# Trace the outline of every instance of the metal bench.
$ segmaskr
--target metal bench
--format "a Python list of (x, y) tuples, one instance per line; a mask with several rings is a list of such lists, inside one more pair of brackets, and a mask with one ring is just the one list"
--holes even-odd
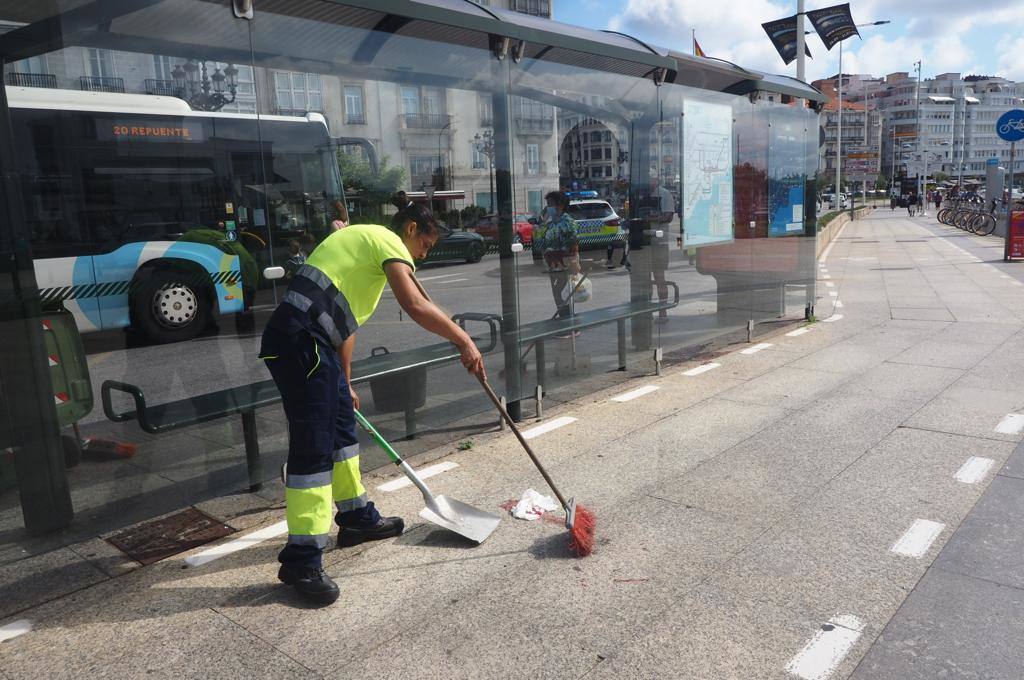
[(666, 282), (674, 291), (673, 297), (668, 300), (635, 301), (578, 313), (568, 318), (542, 320), (521, 325), (518, 329), (518, 340), (521, 345), (535, 344), (537, 383), (542, 391), (545, 380), (545, 357), (544, 342), (549, 338), (578, 330), (594, 327), (614, 322), (617, 326), (618, 362), (618, 370), (626, 370), (626, 320), (653, 314), (675, 308), (679, 303), (680, 295), (678, 286), (672, 282)]
[[(142, 430), (151, 434), (158, 434), (235, 415), (241, 415), (244, 442), (251, 492), (261, 488), (259, 476), (259, 445), (255, 414), (256, 409), (280, 403), (280, 395), (273, 380), (267, 380), (217, 391), (157, 405), (149, 405), (140, 387), (111, 379), (104, 382), (101, 387), (103, 409), (107, 418), (115, 423), (137, 420)], [(396, 376), (415, 370), (422, 370), (458, 361), (461, 355), (453, 344), (445, 342), (424, 347), (368, 357), (352, 362), (352, 381), (354, 385), (389, 376)], [(500, 318), (490, 314), (464, 313), (452, 316), (452, 320), (464, 327), (467, 321), (479, 321), (489, 324), (489, 337), (485, 345), (477, 345), (484, 355), (497, 347)], [(113, 404), (114, 391), (127, 393), (134, 401), (134, 410), (118, 411)], [(411, 404), (405, 408), (407, 437), (416, 436), (415, 406)]]

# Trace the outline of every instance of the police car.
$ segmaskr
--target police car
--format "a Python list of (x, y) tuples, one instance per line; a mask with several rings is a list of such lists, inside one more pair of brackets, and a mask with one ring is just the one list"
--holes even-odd
[[(622, 219), (607, 201), (599, 198), (596, 191), (565, 192), (571, 201), (566, 212), (577, 222), (579, 249), (604, 249), (612, 242), (618, 243), (626, 238), (622, 223)], [(546, 229), (546, 224), (538, 224), (533, 227), (532, 252), (534, 260), (541, 260), (543, 252), (543, 242)]]

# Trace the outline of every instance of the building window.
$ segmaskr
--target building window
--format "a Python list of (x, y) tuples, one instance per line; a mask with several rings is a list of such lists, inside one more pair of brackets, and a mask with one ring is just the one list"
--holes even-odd
[(173, 80), (173, 74), (174, 64), (171, 57), (164, 55), (153, 55), (154, 67), (154, 79), (170, 81)]
[(597, 143), (601, 141), (601, 133), (596, 131), (595, 131), (590, 134), (590, 139), (592, 143)]
[(92, 77), (114, 77), (115, 73), (113, 54), (110, 50), (93, 48), (88, 48), (86, 52), (87, 65), (88, 75)]
[(400, 90), (401, 98), (401, 107), (402, 113), (406, 115), (420, 114), (420, 98), (419, 87), (402, 86)]
[(536, 215), (540, 213), (543, 206), (543, 190), (528, 190), (527, 195), (527, 210), (532, 214)]
[(489, 127), (493, 125), (493, 102), (490, 94), (486, 95), (480, 95), (478, 98), (478, 111), (480, 122), (480, 126), (485, 127)]
[(345, 120), (346, 124), (351, 124), (361, 125), (366, 123), (364, 107), (363, 90), (361, 86), (344, 86), (345, 115)]
[(584, 149), (583, 152), (583, 159), (584, 161), (588, 161), (590, 160), (589, 155), (589, 149)]
[(273, 76), (277, 109), (284, 112), (294, 112), (323, 111), (323, 103), (321, 79), (319, 74), (278, 71), (274, 71)]
[(612, 151), (611, 147), (606, 147), (604, 151), (604, 158), (610, 160), (612, 157)]
[(605, 166), (604, 171), (604, 176), (609, 178), (612, 177), (612, 167), (610, 166)]
[(539, 144), (527, 144), (526, 148), (527, 174), (531, 175), (535, 175), (539, 173), (540, 166), (539, 153)]
[(486, 167), (485, 155), (482, 152), (480, 146), (471, 142), (472, 158), (472, 169), (482, 169)]

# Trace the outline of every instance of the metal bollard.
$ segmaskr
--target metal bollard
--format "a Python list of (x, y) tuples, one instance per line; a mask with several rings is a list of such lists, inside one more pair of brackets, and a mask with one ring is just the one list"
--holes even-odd
[(657, 376), (661, 376), (662, 374), (663, 349), (659, 347), (654, 350), (654, 358), (656, 373)]
[[(503, 417), (499, 413), (499, 430), (504, 431), (507, 427)], [(505, 396), (501, 396), (499, 400), (502, 408), (507, 413), (507, 401)]]
[(748, 320), (747, 325), (747, 341), (748, 343), (752, 342), (753, 338), (754, 326), (754, 320)]
[(543, 389), (541, 385), (537, 385), (535, 388), (536, 410), (536, 417), (539, 421), (543, 416), (543, 407), (542, 403), (543, 399)]

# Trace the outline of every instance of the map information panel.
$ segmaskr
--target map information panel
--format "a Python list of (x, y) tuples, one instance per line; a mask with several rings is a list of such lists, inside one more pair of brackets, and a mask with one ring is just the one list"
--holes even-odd
[(732, 107), (728, 105), (686, 100), (683, 107), (683, 129), (684, 133), (683, 152), (683, 199), (684, 247), (694, 247), (730, 241), (734, 238), (733, 225), (733, 194)]

